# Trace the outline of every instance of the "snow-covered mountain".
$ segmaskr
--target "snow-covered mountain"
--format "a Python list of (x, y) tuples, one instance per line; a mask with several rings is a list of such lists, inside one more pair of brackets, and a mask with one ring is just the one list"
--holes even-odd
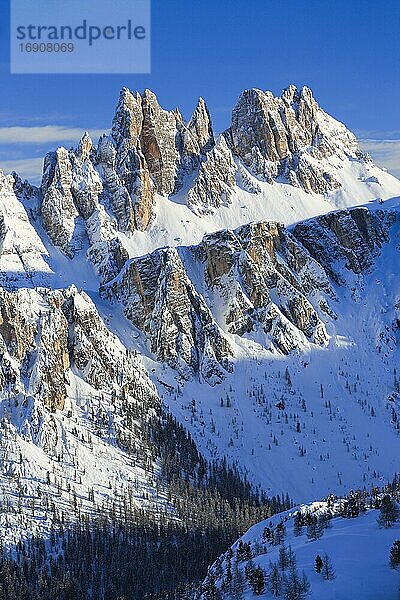
[[(217, 138), (206, 103), (201, 99), (188, 123), (178, 111), (163, 111), (152, 91), (139, 94), (122, 89), (110, 133), (101, 137), (96, 148), (85, 133), (77, 149), (60, 148), (46, 156), (40, 189), (14, 175), (0, 174), (0, 387), (2, 428), (0, 435), (3, 542), (9, 546), (33, 532), (47, 536), (53, 527), (90, 518), (148, 518), (172, 524), (192, 519), (204, 529), (230, 520), (231, 534), (240, 533), (250, 520), (285, 506), (280, 494), (302, 502), (371, 485), (380, 486), (398, 471), (400, 412), (399, 350), (400, 304), (399, 269), (400, 181), (375, 166), (369, 157), (360, 153), (354, 135), (320, 108), (308, 88), (289, 87), (279, 98), (260, 90), (244, 91), (233, 110), (231, 127)], [(249, 502), (236, 513), (239, 500)]]
[(76, 150), (59, 149), (46, 156), (41, 190), (40, 209), (43, 226), (54, 244), (71, 258), (88, 242), (91, 256), (102, 279), (107, 279), (118, 272), (126, 256), (142, 255), (162, 246), (199, 243), (204, 234), (228, 227), (235, 228), (250, 221), (275, 220), (288, 224), (338, 208), (351, 206), (379, 198), (386, 199), (400, 195), (400, 181), (374, 165), (369, 157), (360, 152), (355, 138), (344, 126), (325, 113), (317, 104), (307, 87), (298, 92), (292, 85), (278, 98), (260, 90), (244, 91), (233, 111), (231, 128), (217, 138), (213, 132), (209, 113), (204, 100), (200, 99), (191, 119), (186, 124), (178, 110), (170, 112), (162, 109), (153, 93), (147, 90), (141, 95), (125, 88), (121, 91), (110, 134), (100, 138), (96, 149), (86, 133)]

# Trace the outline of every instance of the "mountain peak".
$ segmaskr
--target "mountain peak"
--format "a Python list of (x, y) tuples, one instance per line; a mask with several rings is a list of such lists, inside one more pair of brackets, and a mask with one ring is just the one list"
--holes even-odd
[(122, 88), (120, 94), (112, 124), (111, 136), (115, 141), (118, 147), (123, 142), (130, 146), (135, 144), (139, 135), (142, 123), (141, 97), (138, 93), (134, 94), (127, 88)]
[(78, 157), (82, 160), (84, 160), (89, 157), (90, 154), (93, 149), (93, 143), (91, 138), (88, 132), (86, 131), (81, 138), (76, 150), (76, 153)]
[(211, 119), (207, 105), (203, 98), (199, 97), (197, 104), (192, 116), (187, 125), (188, 129), (196, 140), (202, 153), (209, 151), (214, 146), (215, 142)]

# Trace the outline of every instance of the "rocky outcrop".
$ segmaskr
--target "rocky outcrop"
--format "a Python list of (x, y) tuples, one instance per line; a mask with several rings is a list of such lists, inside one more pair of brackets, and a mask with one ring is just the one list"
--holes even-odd
[(119, 273), (123, 266), (129, 255), (117, 233), (117, 229), (102, 206), (91, 215), (87, 222), (87, 231), (90, 243), (88, 253), (88, 257), (92, 264), (101, 282), (105, 283), (111, 280)]
[[(100, 140), (98, 151), (94, 149), (90, 137), (85, 133), (75, 151), (61, 148), (46, 157), (42, 185), (41, 213), (43, 225), (54, 244), (62, 249), (65, 254), (71, 258), (82, 248), (84, 239), (87, 238), (89, 243), (88, 256), (102, 281), (105, 282), (113, 278), (121, 269), (128, 256), (121, 240), (118, 236), (118, 230), (127, 231), (135, 229), (135, 216), (131, 198), (114, 170), (116, 153), (113, 143), (105, 136)], [(107, 212), (104, 203), (112, 207), (117, 217), (117, 225)], [(143, 223), (149, 215), (138, 212), (136, 223)]]
[(133, 94), (126, 87), (121, 92), (113, 122), (111, 133), (111, 138), (104, 138), (99, 145), (101, 149), (100, 163), (103, 171), (103, 178), (107, 183), (109, 200), (114, 212), (117, 216), (121, 230), (124, 231), (145, 230), (150, 222), (155, 190), (147, 163), (142, 151), (139, 137), (143, 127), (143, 103), (140, 94)]
[(79, 247), (76, 243), (75, 230), (75, 222), (78, 216), (78, 212), (74, 203), (71, 189), (72, 185), (72, 168), (68, 151), (63, 148), (59, 148), (56, 152), (50, 153), (45, 157), (43, 176), (41, 188), (43, 197), (41, 207), (41, 213), (43, 225), (49, 236), (53, 244), (63, 250), (67, 256), (72, 257)]
[(323, 160), (333, 155), (341, 157), (357, 154), (358, 148), (354, 136), (342, 125), (324, 113), (317, 104), (309, 88), (304, 87), (299, 91), (293, 86), (289, 86), (278, 99), (270, 92), (264, 92), (258, 89), (246, 90), (240, 97), (232, 113), (232, 125), (224, 134), (231, 149), (253, 173), (270, 182), (277, 176), (285, 176), (292, 185), (301, 187), (308, 192), (324, 193), (340, 186), (327, 162)]
[(135, 396), (137, 400), (143, 400), (151, 387), (139, 358), (134, 353), (127, 350), (116, 336), (109, 331), (90, 298), (73, 286), (65, 290), (53, 291), (45, 289), (37, 290), (22, 289), (16, 292), (9, 292), (0, 287), (0, 396), (6, 388), (10, 394), (23, 394), (39, 401), (51, 412), (64, 409), (67, 400), (70, 368), (78, 369), (84, 381), (97, 390), (107, 392), (124, 389), (126, 395)]
[(231, 152), (227, 146), (225, 139), (221, 136), (215, 146), (208, 154), (205, 160), (201, 164), (198, 176), (193, 186), (188, 192), (187, 201), (189, 207), (198, 214), (209, 213), (223, 204), (228, 204), (235, 185), (235, 180), (236, 166)]
[(95, 154), (90, 137), (85, 133), (76, 150), (67, 151), (64, 147), (48, 154), (45, 159), (41, 188), (42, 195), (41, 208), (41, 214), (43, 225), (54, 245), (59, 247), (71, 259), (82, 247), (85, 232), (85, 222), (94, 212), (98, 207), (98, 198), (103, 188), (101, 180), (93, 164)]
[(0, 287), (0, 360), (2, 375), (2, 384), (13, 393), (24, 392), (38, 397), (49, 410), (63, 409), (67, 393), (66, 388), (66, 373), (69, 367), (69, 359), (67, 343), (68, 338), (67, 323), (62, 313), (56, 295), (47, 299), (45, 292), (42, 297), (37, 291), (22, 289), (16, 292), (8, 292)]
[(232, 353), (229, 343), (213, 319), (211, 313), (204, 300), (186, 274), (182, 261), (176, 249), (159, 250), (146, 257), (130, 260), (122, 274), (103, 291), (110, 297), (117, 298), (123, 304), (126, 316), (148, 336), (151, 350), (160, 361), (166, 362), (176, 369), (185, 378), (197, 372), (212, 385), (220, 381), (226, 371), (232, 370), (229, 359)]
[(3, 214), (0, 214), (0, 252), (1, 254), (3, 243), (4, 242), (7, 232), (7, 226), (5, 222), (5, 219)]
[[(135, 227), (132, 200), (127, 189), (117, 171), (117, 152), (113, 139), (108, 136), (102, 136), (99, 141), (97, 155), (97, 162), (96, 167), (101, 177), (103, 184), (103, 191), (100, 200), (102, 205), (110, 210), (116, 218), (116, 222), (119, 230), (126, 233), (133, 232)], [(127, 166), (124, 172), (130, 177), (134, 177)], [(125, 156), (125, 160), (129, 162), (130, 158), (130, 149)]]
[(204, 154), (213, 148), (215, 141), (209, 112), (204, 99), (200, 97), (194, 112), (190, 120), (187, 125), (188, 130), (193, 139), (196, 143), (198, 148), (198, 153)]
[[(143, 497), (143, 489), (150, 490), (154, 451), (149, 435), (152, 422), (157, 420), (160, 402), (156, 391), (137, 353), (127, 349), (115, 334), (111, 332), (88, 296), (72, 286), (66, 290), (36, 289), (21, 289), (15, 292), (9, 292), (0, 287), (0, 417), (2, 428), (0, 456), (3, 476), (10, 498), (16, 497), (11, 485), (24, 486), (36, 500), (32, 521), (46, 522), (50, 498), (57, 498), (57, 511), (62, 511), (65, 524), (74, 518), (73, 503), (67, 490), (79, 496), (80, 511), (93, 514), (94, 496), (98, 493), (99, 513), (104, 514), (104, 492), (110, 489), (110, 497), (116, 497), (112, 484), (121, 478), (119, 490), (142, 510), (152, 501)], [(29, 506), (22, 499), (21, 514)]]
[(387, 242), (390, 228), (396, 220), (396, 214), (391, 211), (370, 211), (366, 208), (355, 208), (344, 211), (333, 212), (299, 224), (294, 227), (293, 234), (316, 260), (321, 264), (332, 279), (336, 282), (342, 284), (346, 281), (346, 274), (342, 269), (349, 270), (357, 274), (367, 271), (374, 265), (374, 260), (379, 253), (383, 243)]
[(134, 93), (130, 92), (129, 89), (124, 87), (121, 91), (113, 121), (111, 134), (119, 151), (119, 156), (120, 160), (132, 147), (135, 147), (142, 129), (143, 122), (142, 99), (138, 92)]
[(122, 89), (113, 121), (111, 136), (104, 136), (100, 139), (97, 154), (96, 165), (103, 184), (102, 202), (109, 206), (117, 219), (119, 229), (127, 234), (138, 230), (145, 231), (152, 219), (156, 192), (167, 197), (178, 191), (183, 183), (184, 177), (198, 168), (202, 158), (214, 146), (214, 140), (210, 117), (204, 100), (200, 99), (192, 117), (187, 125), (178, 109), (169, 112), (161, 108), (154, 93), (147, 89), (142, 95)]
[(231, 232), (227, 231), (206, 236), (196, 252), (197, 256), (205, 266), (206, 283), (216, 290), (225, 316), (224, 326), (228, 331), (242, 336), (261, 328), (279, 350), (286, 353), (303, 344), (302, 335), (315, 343), (322, 345), (328, 340), (325, 327), (317, 311), (307, 297), (321, 291), (331, 294), (329, 282), (324, 272), (294, 241), (284, 227), (278, 224), (267, 222), (245, 226)]
[[(129, 225), (122, 228), (123, 230), (128, 231), (137, 230), (142, 231), (146, 230), (151, 220), (154, 201), (155, 188), (144, 156), (138, 143), (136, 148), (132, 148), (119, 167), (119, 171), (121, 179), (129, 195), (128, 205), (129, 207)], [(118, 213), (118, 208), (115, 204), (113, 199), (114, 211)]]
[(186, 124), (179, 110), (168, 111), (161, 108), (154, 93), (146, 89), (143, 94), (132, 93), (125, 87), (121, 92), (114, 120), (111, 134), (116, 148), (116, 160), (115, 169), (137, 207), (135, 211), (137, 220), (136, 227), (145, 229), (149, 223), (154, 191), (165, 196), (169, 196), (181, 188), (185, 174), (190, 174), (198, 167), (201, 159), (214, 145), (214, 140), (210, 117), (204, 100), (200, 98), (191, 120)]
[(71, 164), (72, 177), (71, 186), (71, 191), (74, 202), (78, 212), (84, 219), (88, 219), (98, 207), (98, 199), (103, 187), (100, 177), (93, 165), (96, 155), (90, 136), (86, 132), (80, 142), (75, 152), (70, 152), (69, 157)]
[(147, 377), (140, 359), (135, 352), (128, 350), (121, 342), (115, 334), (111, 333), (100, 316), (93, 302), (84, 292), (80, 292), (73, 286), (63, 293), (63, 299), (62, 310), (68, 322), (69, 330), (68, 346), (71, 363), (79, 371), (86, 382), (98, 391), (109, 392), (112, 388), (124, 391), (125, 396), (131, 395), (138, 401), (148, 400), (150, 404), (156, 402), (156, 392)]
[(198, 102), (195, 110), (189, 122), (185, 124), (184, 120), (178, 109), (174, 112), (177, 119), (177, 145), (180, 156), (180, 161), (178, 170), (178, 174), (175, 185), (175, 192), (180, 189), (184, 181), (185, 175), (190, 175), (197, 170), (203, 159), (209, 155), (214, 146), (215, 142), (209, 112), (204, 101), (201, 97)]
[(49, 310), (40, 315), (38, 323), (38, 330), (37, 334), (35, 360), (31, 375), (31, 384), (28, 392), (34, 397), (39, 397), (47, 408), (52, 412), (64, 409), (67, 393), (66, 385), (68, 381), (67, 372), (69, 368), (68, 335), (68, 329), (67, 322), (60, 309), (58, 297), (49, 298)]
[(176, 146), (177, 128), (177, 118), (181, 116), (164, 110), (159, 105), (155, 94), (149, 90), (145, 90), (142, 98), (143, 124), (140, 138), (143, 150), (149, 170), (158, 192), (162, 195), (168, 196), (173, 193), (176, 189), (179, 176), (178, 172), (180, 161), (180, 154)]

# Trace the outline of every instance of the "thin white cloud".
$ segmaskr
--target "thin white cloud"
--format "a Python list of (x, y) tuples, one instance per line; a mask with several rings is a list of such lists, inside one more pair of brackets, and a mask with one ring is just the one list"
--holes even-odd
[[(23, 127), (19, 126), (5, 127), (0, 127), (0, 144), (18, 144), (62, 142), (77, 142), (82, 136), (85, 130), (78, 128), (70, 128), (63, 126), (51, 125), (45, 126), (37, 126)], [(93, 139), (97, 139), (106, 130), (89, 130), (89, 133)]]
[(371, 155), (375, 163), (387, 169), (391, 173), (400, 179), (400, 139), (363, 139), (359, 141), (361, 149)]
[(43, 165), (43, 158), (25, 158), (27, 159), (8, 160), (4, 161), (0, 160), (0, 169), (7, 174), (13, 171), (17, 172), (22, 179), (28, 179), (31, 183), (36, 185), (40, 184)]
[(400, 139), (400, 130), (396, 129), (391, 130), (355, 130), (354, 132), (359, 139), (364, 140), (371, 140), (375, 141), (388, 140), (395, 141)]

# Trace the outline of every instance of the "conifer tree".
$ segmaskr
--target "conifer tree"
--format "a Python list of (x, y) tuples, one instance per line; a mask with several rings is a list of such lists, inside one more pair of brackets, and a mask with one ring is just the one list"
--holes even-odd
[(316, 556), (315, 563), (315, 569), (317, 573), (321, 573), (323, 565), (323, 562), (321, 557), (319, 554)]
[(233, 571), (232, 579), (230, 587), (230, 597), (234, 600), (242, 600), (245, 587), (245, 578), (242, 572), (238, 567), (237, 563), (235, 563)]
[(278, 597), (281, 595), (282, 585), (282, 577), (277, 563), (272, 563), (271, 561), (269, 573), (267, 579), (269, 592), (271, 593), (273, 597)]
[(400, 540), (395, 540), (392, 545), (390, 550), (389, 561), (391, 568), (396, 569), (400, 566)]
[(289, 571), (288, 575), (284, 576), (283, 587), (283, 596), (284, 600), (304, 600), (308, 594), (310, 590), (310, 584), (304, 572), (300, 576), (295, 565)]
[(378, 524), (380, 527), (389, 528), (400, 518), (400, 511), (398, 507), (397, 502), (391, 498), (391, 496), (387, 494), (382, 498), (380, 509), (380, 513), (377, 519)]
[(310, 541), (315, 541), (323, 536), (323, 527), (320, 522), (318, 518), (314, 515), (310, 515), (308, 520), (307, 531), (307, 536)]
[(324, 579), (327, 580), (333, 580), (335, 577), (335, 573), (332, 562), (329, 556), (325, 553), (322, 559), (323, 564), (321, 572)]
[(255, 567), (253, 564), (250, 569), (247, 571), (247, 575), (250, 587), (255, 595), (262, 595), (265, 590), (265, 573), (263, 569), (259, 566)]
[(303, 517), (300, 511), (299, 511), (295, 513), (294, 522), (294, 534), (296, 537), (302, 535), (303, 527)]

